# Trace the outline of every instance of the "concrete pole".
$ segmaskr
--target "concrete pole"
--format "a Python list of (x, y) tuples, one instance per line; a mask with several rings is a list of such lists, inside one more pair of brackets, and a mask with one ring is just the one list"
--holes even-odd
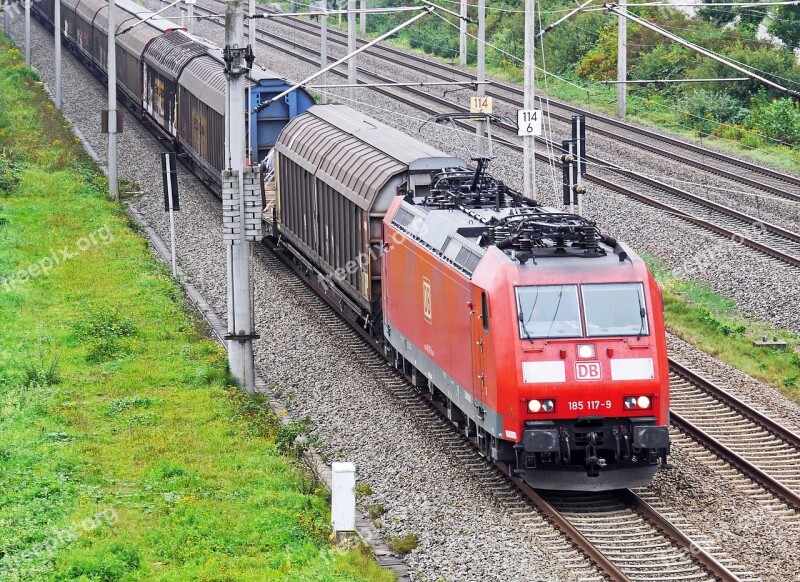
[[(618, 14), (618, 40), (617, 81), (621, 81), (617, 85), (617, 116), (624, 119), (626, 115), (626, 107), (627, 85), (623, 82), (627, 80), (627, 18)], [(620, 10), (626, 11), (625, 7)]]
[[(526, 0), (525, 5), (524, 59), (524, 109), (529, 110), (535, 109), (535, 53), (534, 30), (536, 14), (535, 9), (535, 0)], [(532, 200), (536, 199), (535, 149), (535, 135), (523, 136), (524, 178), (524, 196)]]
[(468, 5), (467, 0), (461, 0), (460, 7), (460, 12), (461, 18), (459, 22), (459, 61), (461, 66), (466, 66), (467, 62), (467, 23), (466, 18)]
[(187, 8), (188, 31), (190, 34), (194, 34), (194, 6), (197, 0), (186, 0)]
[(117, 164), (117, 113), (116, 58), (116, 47), (115, 38), (116, 34), (115, 15), (115, 0), (109, 0), (108, 27), (108, 61), (107, 65), (108, 77), (108, 161), (109, 193), (112, 199), (119, 200)]
[[(360, 15), (360, 33), (361, 37), (366, 36), (366, 31), (367, 15), (364, 11)], [(367, 6), (366, 5), (366, 0), (360, 0), (360, 6), (362, 10), (366, 10)]]
[[(479, 0), (478, 7), (478, 32), (477, 55), (477, 79), (478, 83), (477, 92), (477, 96), (481, 97), (485, 96), (485, 37), (486, 33), (485, 20), (485, 0)], [(478, 121), (476, 125), (477, 143), (477, 157), (485, 157), (486, 153), (485, 135), (485, 121)]]
[(31, 16), (30, 12), (31, 0), (25, 0), (24, 6), (25, 12), (24, 34), (25, 36), (25, 61), (28, 66), (32, 65), (31, 64), (31, 47), (30, 24), (30, 20)]
[[(354, 53), (356, 49), (356, 0), (348, 0), (348, 54)], [(348, 90), (349, 100), (354, 101), (356, 97), (356, 90), (354, 86), (357, 82), (357, 62), (356, 58), (351, 58), (348, 62), (348, 85), (352, 85)]]
[[(260, 161), (258, 158), (258, 149), (253, 130), (253, 118), (256, 116), (250, 112), (255, 105), (252, 101), (252, 91), (250, 82), (246, 81), (247, 93), (247, 98), (245, 110), (247, 117), (247, 134), (248, 138), (247, 162), (251, 165), (256, 165)], [(256, 39), (256, 20), (252, 17), (256, 11), (256, 0), (249, 0), (249, 13), (251, 17), (248, 21), (248, 44), (255, 50), (257, 44)]]
[[(238, 172), (239, 182), (241, 228), (239, 244), (228, 244), (227, 249), (228, 279), (228, 333), (244, 338), (228, 340), (229, 364), (232, 373), (248, 393), (255, 393), (255, 376), (252, 339), (253, 327), (251, 288), (249, 265), (250, 246), (245, 237), (243, 172), (245, 164), (245, 97), (246, 75), (228, 75), (228, 107), (226, 140), (227, 158), (232, 172)], [(225, 39), (226, 46), (236, 48), (244, 47), (244, 0), (226, 0)]]
[(61, 39), (61, 0), (55, 0), (54, 5), (54, 41), (55, 75), (55, 106), (57, 110), (62, 110), (62, 76)]
[(10, 19), (9, 11), (10, 9), (10, 0), (4, 0), (4, 31), (6, 35), (9, 35)]
[[(327, 39), (328, 33), (327, 0), (322, 0), (323, 4), (323, 10), (325, 11), (321, 17), (321, 34), (320, 67), (323, 70), (327, 65), (328, 60)], [(320, 104), (326, 104), (327, 100), (326, 89), (322, 89), (319, 100)], [(320, 79), (320, 84), (324, 85), (327, 84), (327, 74), (323, 74)]]

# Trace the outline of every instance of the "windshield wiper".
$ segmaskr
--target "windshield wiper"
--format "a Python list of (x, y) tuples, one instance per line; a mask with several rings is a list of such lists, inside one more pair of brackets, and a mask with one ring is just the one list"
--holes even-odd
[(642, 302), (641, 290), (639, 288), (637, 291), (637, 296), (639, 304), (639, 309), (641, 321), (641, 324), (639, 332), (637, 336), (637, 341), (640, 339), (644, 331), (646, 324), (646, 310)]
[(533, 338), (530, 335), (527, 329), (527, 323), (524, 319), (523, 313), (521, 309), (518, 312), (518, 320), (522, 325), (521, 329), (524, 334), (524, 338), (532, 342), (533, 342)]

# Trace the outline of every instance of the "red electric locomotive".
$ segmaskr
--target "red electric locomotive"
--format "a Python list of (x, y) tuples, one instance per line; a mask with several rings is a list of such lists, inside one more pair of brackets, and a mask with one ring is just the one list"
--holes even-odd
[(503, 461), (533, 487), (566, 490), (598, 490), (640, 486), (648, 483), (668, 452), (668, 365), (660, 291), (641, 259), (624, 245), (601, 235), (594, 224), (576, 215), (537, 205), (488, 175), (392, 129), (344, 106), (315, 106), (289, 124), (277, 144), (275, 168), (277, 187), (273, 232), (349, 315), (359, 320), (382, 345), (391, 362), (411, 376), (415, 384), (446, 403), (450, 419), (479, 441), (485, 456)]

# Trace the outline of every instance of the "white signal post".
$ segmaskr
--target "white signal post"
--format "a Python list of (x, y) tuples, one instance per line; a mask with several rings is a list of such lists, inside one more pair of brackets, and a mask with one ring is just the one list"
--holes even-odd
[(31, 13), (30, 15), (31, 0), (24, 0), (25, 20), (24, 25), (25, 47), (24, 46), (25, 54), (25, 62), (29, 67), (31, 63), (31, 47), (30, 24)]
[(115, 0), (109, 0), (108, 27), (108, 58), (107, 62), (108, 82), (108, 163), (109, 195), (115, 200), (119, 199), (117, 162), (117, 122), (116, 71), (116, 49)]
[[(524, 105), (525, 109), (522, 113), (523, 123), (518, 125), (519, 129), (525, 129), (523, 140), (524, 174), (524, 186), (523, 193), (525, 197), (532, 200), (536, 198), (535, 151), (535, 136), (540, 135), (542, 122), (541, 113), (535, 110), (535, 44), (534, 40), (535, 12), (535, 0), (526, 0), (525, 5), (524, 63)], [(530, 126), (531, 131), (527, 131)]]
[(360, 23), (360, 32), (361, 36), (366, 36), (366, 29), (367, 17), (366, 8), (367, 8), (366, 4), (366, 0), (360, 0), (360, 7), (362, 11), (360, 14), (359, 25)]
[(61, 0), (55, 0), (54, 5), (54, 47), (55, 69), (55, 106), (57, 110), (62, 110), (62, 94), (61, 47)]

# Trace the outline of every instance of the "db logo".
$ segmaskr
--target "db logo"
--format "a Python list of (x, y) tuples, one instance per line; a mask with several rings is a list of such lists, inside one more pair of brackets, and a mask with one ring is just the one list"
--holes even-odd
[(431, 322), (432, 316), (432, 297), (431, 286), (430, 282), (427, 278), (423, 278), (423, 310), (426, 321)]
[(601, 380), (601, 367), (599, 362), (576, 362), (576, 380)]

